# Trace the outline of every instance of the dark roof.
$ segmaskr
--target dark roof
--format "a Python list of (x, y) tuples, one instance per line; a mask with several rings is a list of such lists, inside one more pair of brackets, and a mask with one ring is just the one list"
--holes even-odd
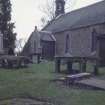
[[(37, 31), (40, 35), (41, 40), (44, 41), (50, 41), (48, 42), (52, 41), (56, 41), (56, 40), (54, 36), (51, 32), (45, 31)], [(21, 51), (21, 55), (26, 55), (31, 53), (30, 47), (30, 43), (32, 36), (36, 33), (34, 32), (36, 31), (32, 32), (26, 43), (23, 48), (22, 53)]]
[(101, 1), (103, 2), (99, 2), (89, 6), (73, 11), (62, 15), (53, 20), (53, 21), (43, 28), (43, 30), (45, 30), (53, 32), (58, 32), (63, 31), (67, 29), (73, 29), (83, 27), (90, 25), (98, 24), (100, 23), (104, 23), (105, 21), (105, 1)]
[(55, 37), (54, 36), (51, 32), (43, 31), (39, 31), (40, 37), (41, 35), (41, 40), (46, 41), (56, 41)]

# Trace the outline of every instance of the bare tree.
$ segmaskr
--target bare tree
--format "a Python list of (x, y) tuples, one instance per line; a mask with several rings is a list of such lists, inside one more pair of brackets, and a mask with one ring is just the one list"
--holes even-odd
[(19, 38), (21, 39), (17, 39), (16, 42), (16, 49), (15, 50), (18, 55), (22, 50), (26, 42), (26, 39)]
[[(39, 8), (45, 15), (46, 18), (47, 16), (47, 20), (52, 20), (55, 16), (55, 0), (46, 0), (46, 4), (44, 5), (39, 6)], [(44, 18), (43, 16), (42, 20), (42, 22)], [(44, 21), (46, 21), (45, 19)]]
[(77, 0), (66, 0), (66, 9), (65, 7), (66, 12), (70, 12), (74, 7), (76, 4)]
[[(39, 8), (45, 15), (41, 18), (42, 26), (42, 27), (47, 24), (47, 23), (55, 18), (55, 7), (56, 9), (55, 4), (55, 0), (46, 0), (46, 4), (44, 5), (39, 6)], [(74, 4), (75, 6), (76, 0), (65, 0), (66, 4), (65, 8), (65, 12), (66, 10), (67, 12), (71, 10), (72, 7), (73, 9)]]

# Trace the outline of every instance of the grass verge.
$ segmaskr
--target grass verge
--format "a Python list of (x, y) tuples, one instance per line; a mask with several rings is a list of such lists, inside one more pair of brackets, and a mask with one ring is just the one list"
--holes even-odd
[[(73, 89), (66, 87), (62, 87), (50, 81), (51, 80), (56, 77), (61, 76), (61, 74), (58, 74), (54, 73), (54, 65), (53, 63), (49, 63), (47, 64), (42, 64), (36, 65), (38, 64), (33, 65), (30, 67), (26, 69), (8, 70), (0, 69), (0, 99), (2, 99), (14, 97), (24, 96), (35, 97), (40, 98), (58, 105), (105, 105), (105, 92), (101, 91), (84, 90), (78, 89)], [(101, 73), (103, 78), (105, 77), (105, 75), (104, 68)]]

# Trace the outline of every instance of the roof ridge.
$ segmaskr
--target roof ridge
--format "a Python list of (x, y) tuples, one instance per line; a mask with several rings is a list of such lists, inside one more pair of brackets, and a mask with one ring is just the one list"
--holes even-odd
[[(75, 25), (75, 24), (80, 25), (78, 24), (83, 25), (87, 26), (85, 25), (90, 24), (95, 24), (96, 22), (97, 21), (103, 23), (101, 22), (105, 21), (104, 15), (105, 11), (105, 0), (104, 1), (98, 2), (88, 6), (75, 10), (69, 12), (61, 15), (59, 18), (55, 19), (54, 19), (50, 22), (51, 23), (47, 25), (42, 29), (45, 30), (50, 31), (54, 33), (55, 32), (58, 30), (59, 31), (63, 30), (67, 28), (69, 28)], [(98, 14), (102, 15), (101, 19), (102, 18), (101, 20), (100, 17), (101, 16), (95, 16)], [(86, 19), (85, 22), (83, 21), (82, 20), (82, 19)]]
[(69, 12), (68, 12), (64, 14), (59, 17), (60, 18), (63, 16), (65, 16), (72, 13), (80, 11), (84, 9), (87, 9), (92, 7), (93, 6), (99, 5), (100, 3), (105, 2), (104, 0), (103, 1), (97, 2), (93, 4), (80, 8), (78, 8)]

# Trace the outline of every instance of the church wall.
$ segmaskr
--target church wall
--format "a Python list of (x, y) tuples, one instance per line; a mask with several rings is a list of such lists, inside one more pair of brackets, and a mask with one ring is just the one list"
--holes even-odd
[(34, 53), (34, 35), (32, 34), (30, 41), (30, 49), (29, 49), (31, 53)]
[(56, 44), (55, 49), (55, 55), (59, 55), (59, 56), (64, 54), (65, 44), (65, 32), (60, 32), (62, 33), (58, 33), (54, 34), (56, 39), (55, 46)]
[(70, 54), (72, 54), (74, 56), (87, 56), (91, 55), (92, 51), (91, 52), (92, 42), (92, 35), (93, 29), (95, 29), (97, 33), (102, 34), (104, 34), (105, 32), (105, 24), (100, 24), (98, 25), (90, 26), (77, 29), (65, 31), (64, 32), (56, 33), (55, 36), (57, 41), (56, 42), (56, 55), (62, 56), (65, 55), (66, 40), (66, 36), (69, 35), (69, 50)]
[(39, 33), (37, 32), (33, 32), (30, 40), (30, 48), (31, 54), (38, 53), (39, 53), (40, 42), (40, 38), (38, 37)]
[(89, 55), (91, 46), (91, 41), (90, 43), (91, 39), (91, 32), (90, 28), (82, 28), (84, 29), (79, 29), (71, 31), (70, 35), (71, 33), (71, 40), (70, 38), (71, 44), (71, 50), (69, 50), (72, 55), (75, 56), (84, 56)]

